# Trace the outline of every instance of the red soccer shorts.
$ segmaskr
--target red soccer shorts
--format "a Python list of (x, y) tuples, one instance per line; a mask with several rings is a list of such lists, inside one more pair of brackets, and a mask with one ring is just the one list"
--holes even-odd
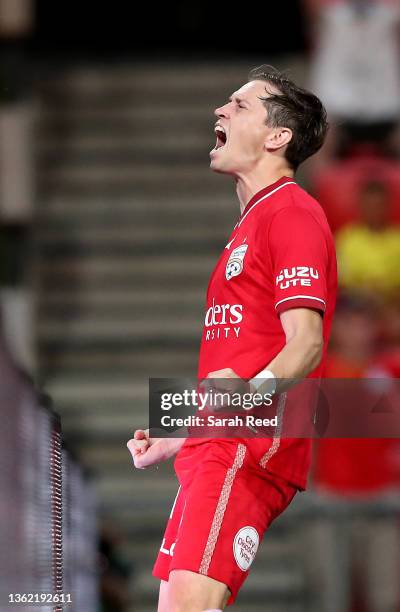
[(183, 447), (175, 459), (175, 469), (180, 485), (168, 522), (160, 550), (152, 574), (162, 580), (168, 581), (169, 572), (176, 569), (188, 570), (208, 576), (227, 585), (231, 594), (228, 604), (233, 603), (241, 586), (246, 578), (264, 533), (271, 523), (291, 502), (298, 488), (259, 467), (244, 444), (234, 440), (214, 440), (197, 446)]

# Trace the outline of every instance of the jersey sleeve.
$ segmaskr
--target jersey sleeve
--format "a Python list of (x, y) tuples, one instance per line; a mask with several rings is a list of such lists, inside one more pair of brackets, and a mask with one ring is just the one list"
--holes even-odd
[(298, 307), (316, 309), (322, 313), (326, 310), (327, 290), (328, 248), (322, 227), (307, 210), (290, 207), (277, 213), (271, 223), (268, 239), (269, 252), (273, 269), (275, 309), (279, 315), (286, 310)]

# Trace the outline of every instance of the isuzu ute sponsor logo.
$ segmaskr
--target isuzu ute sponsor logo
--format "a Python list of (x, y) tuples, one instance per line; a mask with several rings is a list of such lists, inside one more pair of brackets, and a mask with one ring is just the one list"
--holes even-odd
[(297, 266), (295, 267), (282, 269), (276, 278), (276, 285), (278, 285), (280, 289), (285, 289), (296, 286), (312, 286), (312, 279), (319, 279), (318, 269), (306, 266)]
[(247, 244), (243, 244), (233, 250), (230, 255), (226, 266), (225, 275), (227, 280), (239, 275), (243, 270), (244, 259), (249, 245)]
[(255, 557), (259, 544), (259, 535), (255, 528), (251, 526), (247, 526), (240, 529), (235, 536), (233, 544), (233, 552), (235, 560), (239, 568), (243, 571), (247, 571), (252, 563)]
[(208, 309), (205, 316), (206, 340), (212, 340), (220, 338), (226, 338), (233, 334), (237, 337), (239, 337), (240, 331), (240, 324), (243, 319), (243, 305), (239, 304), (216, 304), (213, 298), (212, 305)]

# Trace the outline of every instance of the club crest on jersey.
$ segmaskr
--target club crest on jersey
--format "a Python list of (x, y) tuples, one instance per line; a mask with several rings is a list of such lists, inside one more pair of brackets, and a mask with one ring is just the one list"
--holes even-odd
[(230, 255), (226, 266), (225, 275), (227, 280), (239, 275), (243, 270), (243, 265), (245, 256), (249, 245), (247, 244), (243, 244), (233, 250)]

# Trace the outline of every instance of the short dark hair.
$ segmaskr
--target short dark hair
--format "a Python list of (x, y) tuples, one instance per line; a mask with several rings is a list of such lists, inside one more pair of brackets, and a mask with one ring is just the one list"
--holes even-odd
[(298, 86), (283, 73), (269, 65), (262, 65), (251, 70), (248, 76), (248, 81), (261, 80), (274, 86), (279, 92), (266, 90), (267, 96), (261, 98), (267, 111), (266, 125), (273, 127), (286, 127), (292, 130), (293, 136), (286, 149), (286, 159), (294, 170), (306, 159), (317, 152), (323, 145), (328, 128), (327, 113), (320, 99), (312, 93)]

